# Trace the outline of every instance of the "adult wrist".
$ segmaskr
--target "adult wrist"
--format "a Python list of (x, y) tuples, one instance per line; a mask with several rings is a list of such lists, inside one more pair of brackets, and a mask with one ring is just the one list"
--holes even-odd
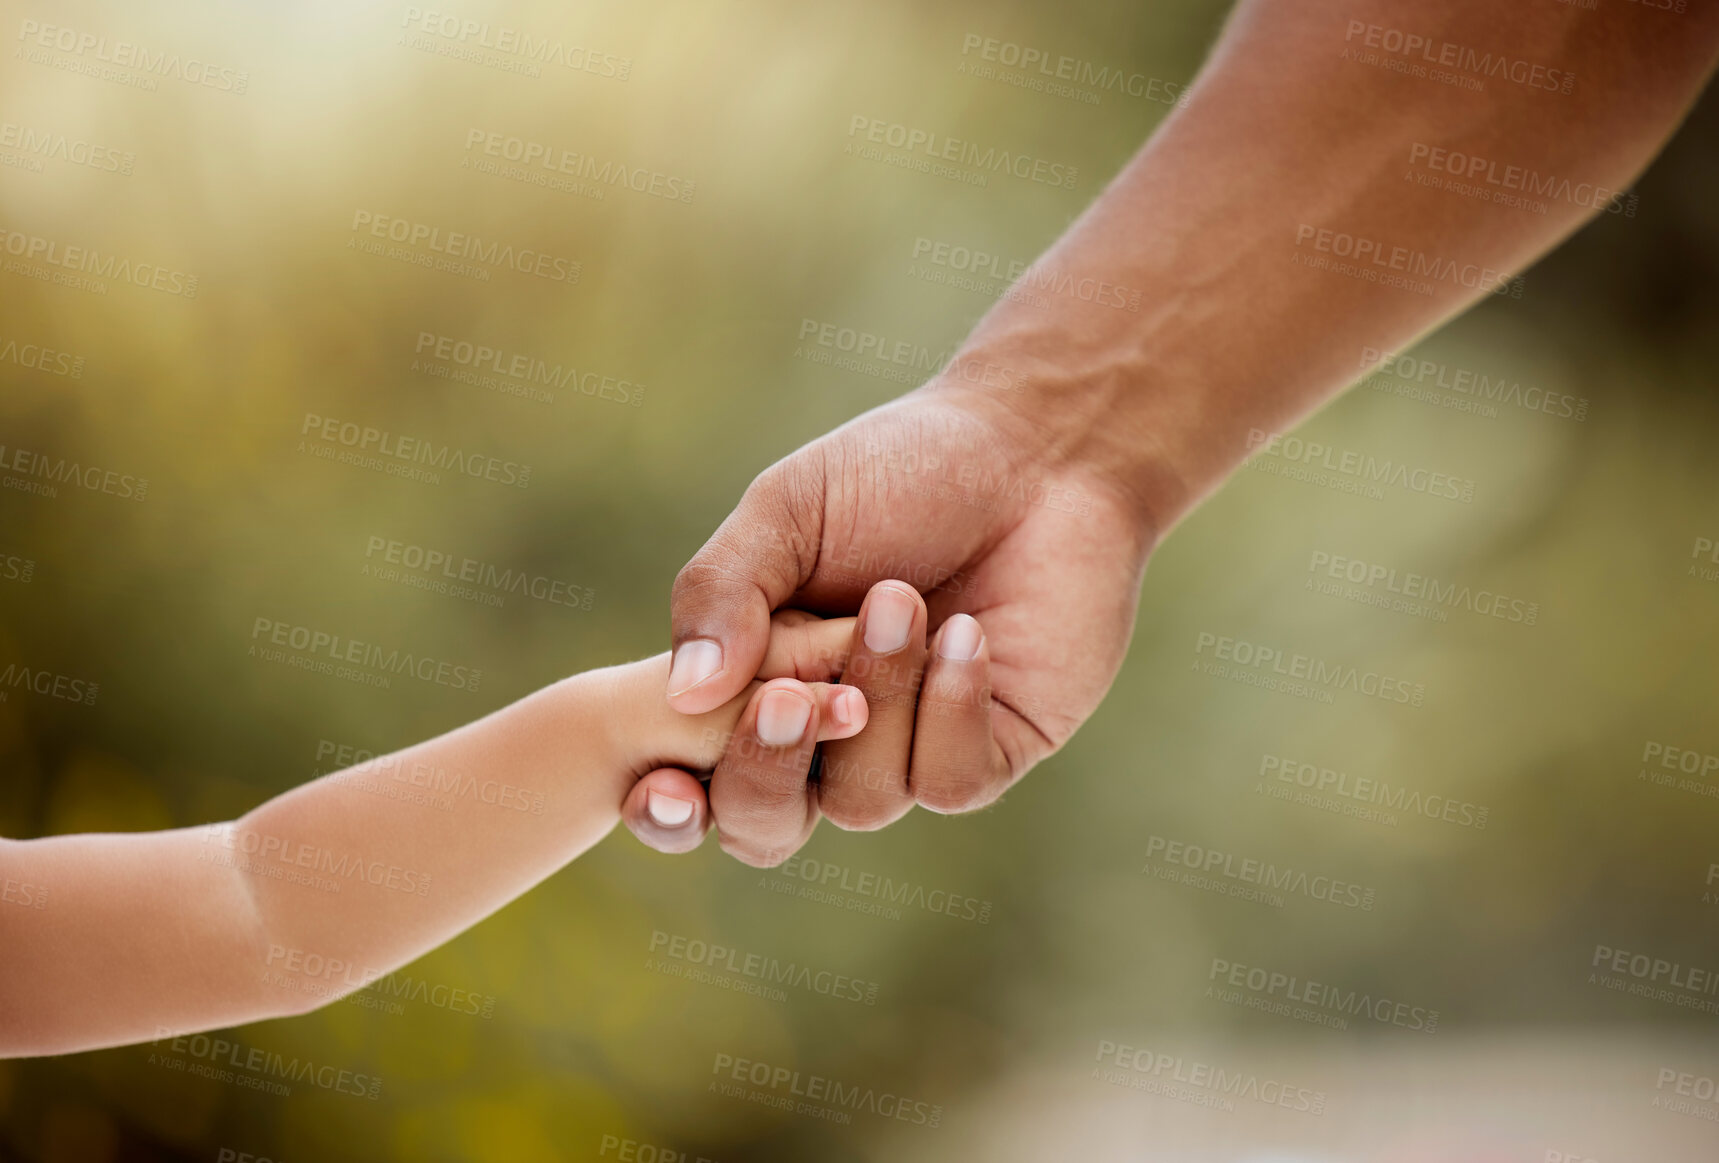
[(1172, 449), (1167, 447), (1144, 406), (1148, 394), (1138, 369), (1089, 352), (1071, 353), (1073, 358), (1045, 355), (1037, 344), (968, 343), (922, 390), (981, 418), (1001, 436), (1015, 472), (1059, 479), (1078, 489), (1096, 492), (1122, 513), (1150, 549), (1191, 505), (1191, 490)]

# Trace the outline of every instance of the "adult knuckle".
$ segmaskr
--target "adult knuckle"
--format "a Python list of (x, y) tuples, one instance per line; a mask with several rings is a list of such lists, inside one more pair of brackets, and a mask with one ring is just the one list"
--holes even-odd
[(766, 787), (720, 798), (713, 806), (713, 812), (733, 830), (755, 834), (781, 829), (785, 820), (803, 814), (803, 791), (771, 787)]
[(671, 601), (677, 604), (694, 600), (713, 589), (726, 586), (734, 580), (734, 570), (725, 553), (708, 546), (678, 571), (671, 592)]
[(962, 768), (943, 773), (914, 785), (915, 799), (921, 806), (941, 814), (959, 814), (974, 811), (989, 805), (1001, 794), (1001, 787), (979, 770)]
[(949, 715), (987, 709), (991, 700), (991, 693), (988, 685), (976, 682), (970, 676), (944, 672), (925, 684), (920, 696), (921, 708), (930, 708), (934, 714)]
[(895, 814), (886, 802), (873, 797), (838, 796), (820, 801), (820, 808), (823, 815), (839, 828), (849, 831), (873, 831), (884, 827), (894, 819)]
[(774, 868), (786, 860), (787, 854), (777, 855), (771, 849), (757, 845), (750, 841), (726, 834), (720, 836), (720, 844), (723, 851), (730, 856), (752, 867), (761, 868)]
[(827, 749), (819, 778), (820, 797), (856, 799), (869, 794), (888, 793), (894, 795), (903, 794), (907, 783), (907, 773), (904, 767), (894, 763), (869, 761), (864, 755), (833, 755)]

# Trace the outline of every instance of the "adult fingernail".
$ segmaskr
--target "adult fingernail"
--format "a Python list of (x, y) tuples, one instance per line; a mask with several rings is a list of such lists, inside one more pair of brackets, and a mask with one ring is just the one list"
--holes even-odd
[(767, 745), (780, 747), (794, 744), (802, 738), (808, 725), (812, 708), (810, 702), (791, 691), (778, 689), (767, 692), (760, 701), (757, 719), (757, 733), (760, 740)]
[(668, 682), (668, 695), (673, 697), (689, 690), (715, 675), (722, 667), (723, 652), (720, 644), (710, 639), (692, 639), (683, 643), (675, 652)]
[(966, 614), (954, 614), (943, 626), (939, 637), (938, 650), (940, 657), (952, 661), (970, 661), (977, 656), (983, 637), (982, 630), (977, 620)]
[(843, 690), (831, 702), (831, 716), (840, 727), (850, 727), (858, 723), (865, 710), (864, 697), (858, 690)]
[(886, 586), (873, 591), (866, 608), (865, 643), (868, 649), (875, 653), (891, 653), (904, 647), (907, 643), (916, 609), (916, 602), (905, 591), (893, 586)]
[(647, 791), (647, 811), (653, 821), (658, 825), (665, 828), (677, 828), (687, 823), (693, 817), (695, 805), (690, 801), (666, 795), (653, 789)]

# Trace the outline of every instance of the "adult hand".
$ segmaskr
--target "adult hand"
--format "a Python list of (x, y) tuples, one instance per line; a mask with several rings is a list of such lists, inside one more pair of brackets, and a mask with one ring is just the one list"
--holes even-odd
[[(1122, 487), (1079, 462), (1048, 459), (1043, 431), (983, 394), (944, 379), (871, 412), (799, 450), (758, 476), (734, 512), (678, 576), (673, 593), (674, 664), (668, 697), (675, 710), (697, 714), (727, 702), (756, 674), (768, 643), (771, 611), (783, 605), (829, 613), (859, 612), (860, 634), (840, 680), (865, 692), (871, 723), (856, 737), (826, 745), (819, 781), (784, 787), (742, 760), (717, 766), (708, 791), (724, 849), (750, 865), (777, 865), (805, 842), (820, 813), (849, 830), (884, 827), (918, 803), (944, 813), (989, 805), (1015, 779), (1062, 744), (1094, 709), (1113, 679), (1127, 646), (1150, 537), (1142, 514)], [(635, 826), (642, 839), (665, 850), (683, 850), (685, 830), (672, 846), (660, 832)], [(739, 754), (758, 748), (742, 727)]]
[[(1507, 21), (1484, 0), (1429, 0), (1414, 17), (1443, 52), (1483, 45), (1487, 60), (1516, 60), (1509, 80), (1470, 67), (1457, 86), (1413, 71), (1393, 0), (1246, 0), (1238, 6), (1200, 76), (1136, 157), (980, 323), (951, 366), (925, 387), (857, 419), (769, 468), (675, 583), (671, 705), (702, 713), (738, 693), (763, 657), (769, 611), (785, 603), (852, 613), (871, 582), (900, 575), (912, 584), (873, 592), (860, 612), (864, 641), (844, 676), (871, 700), (871, 726), (827, 750), (821, 781), (795, 791), (719, 765), (709, 793), (726, 850), (753, 864), (778, 863), (806, 839), (819, 809), (845, 828), (881, 827), (918, 802), (943, 812), (978, 808), (1065, 740), (1098, 704), (1126, 649), (1143, 563), (1156, 541), (1252, 453), (1367, 371), (1486, 295), (1520, 296), (1517, 272), (1601, 210), (1611, 210), (1688, 109), (1719, 56), (1719, 6), (1692, 6), (1675, 20), (1647, 20), (1634, 7), (1514, 6)], [(922, 661), (972, 650), (975, 635), (955, 614), (977, 615), (996, 682), (983, 738), (966, 701), (949, 712), (932, 674), (916, 705)], [(1456, 158), (1524, 175), (1560, 175), (1584, 196), (1552, 194), (1536, 214), (1470, 196), (1445, 180)]]

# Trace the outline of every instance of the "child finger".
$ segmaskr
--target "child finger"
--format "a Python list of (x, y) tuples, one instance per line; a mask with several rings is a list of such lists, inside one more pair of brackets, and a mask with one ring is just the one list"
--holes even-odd
[(757, 675), (761, 679), (784, 677), (795, 678), (808, 683), (829, 681), (838, 678), (846, 665), (855, 622), (853, 617), (825, 619), (799, 610), (782, 610), (773, 615), (770, 643)]
[(869, 705), (863, 692), (856, 686), (831, 683), (815, 682), (805, 684), (820, 708), (817, 741), (821, 743), (847, 739), (859, 734), (869, 722)]

